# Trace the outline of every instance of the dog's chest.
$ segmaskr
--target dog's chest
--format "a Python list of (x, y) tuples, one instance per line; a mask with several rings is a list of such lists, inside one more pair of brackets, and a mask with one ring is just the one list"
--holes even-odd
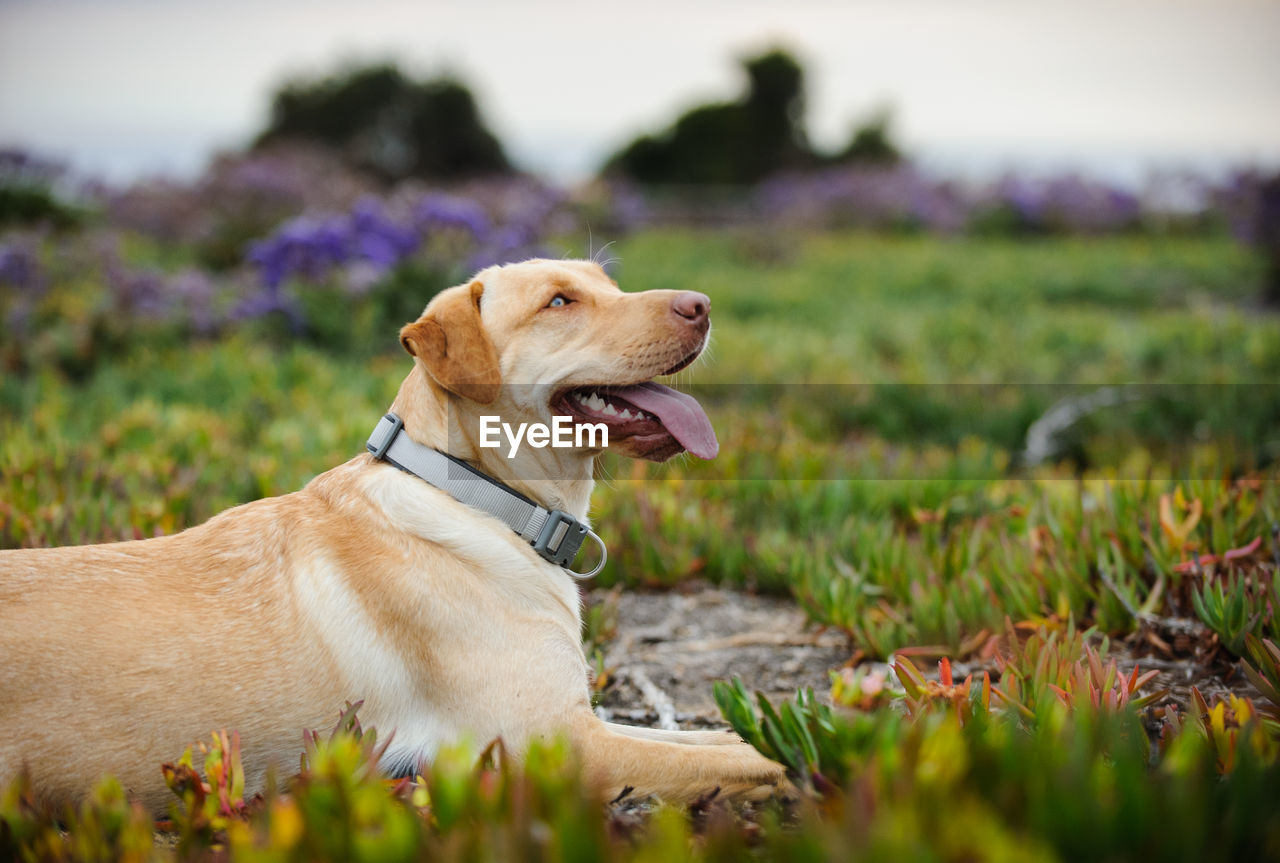
[(526, 569), (525, 578), (497, 578), (481, 568), (486, 562), (442, 553), (438, 548), (402, 558), (394, 570), (381, 573), (378, 601), (372, 601), (336, 562), (318, 554), (299, 570), (297, 586), (301, 612), (316, 643), (316, 653), (324, 656), (338, 679), (336, 688), (350, 701), (364, 700), (361, 721), (385, 734), (394, 729), (395, 741), (389, 754), (410, 766), (419, 758), (429, 757), (442, 745), (466, 737), (482, 744), (498, 736), (515, 746), (540, 729), (545, 718), (558, 715), (587, 700), (587, 664), (581, 650), (579, 600), (576, 584), (566, 577)]

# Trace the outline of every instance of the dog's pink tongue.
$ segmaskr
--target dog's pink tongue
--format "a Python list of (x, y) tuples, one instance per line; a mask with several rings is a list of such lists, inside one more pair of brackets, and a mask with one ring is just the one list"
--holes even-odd
[(664, 427), (686, 450), (703, 459), (713, 459), (718, 453), (718, 442), (708, 417), (698, 401), (691, 396), (654, 382), (647, 382), (629, 387), (612, 387), (608, 390), (638, 407), (658, 417)]

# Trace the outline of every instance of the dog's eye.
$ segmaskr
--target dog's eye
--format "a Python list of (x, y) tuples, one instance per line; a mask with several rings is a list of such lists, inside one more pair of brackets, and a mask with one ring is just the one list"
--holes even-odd
[(563, 307), (574, 301), (561, 294), (557, 294), (548, 304), (547, 308)]

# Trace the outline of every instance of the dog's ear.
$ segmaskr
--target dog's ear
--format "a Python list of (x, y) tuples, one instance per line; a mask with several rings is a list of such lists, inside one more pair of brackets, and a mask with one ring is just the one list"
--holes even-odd
[(479, 306), (484, 284), (474, 281), (467, 286), (449, 290), (430, 305), (423, 317), (403, 327), (400, 332), (400, 342), (408, 352), (423, 364), (430, 375), (447, 390), (482, 404), (489, 404), (496, 399), (500, 389), (501, 379), (497, 353), (482, 325)]

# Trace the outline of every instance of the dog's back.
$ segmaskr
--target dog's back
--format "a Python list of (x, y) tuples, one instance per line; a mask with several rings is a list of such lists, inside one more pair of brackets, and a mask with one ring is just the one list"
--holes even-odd
[[(0, 552), (0, 703), (4, 704), (6, 733), (0, 736), (0, 781), (11, 779), (21, 768), (29, 769), (42, 796), (57, 804), (82, 795), (87, 778), (111, 771), (130, 789), (152, 789), (143, 799), (150, 806), (164, 801), (155, 790), (161, 762), (176, 760), (199, 736), (220, 728), (237, 728), (259, 751), (270, 750), (287, 766), (301, 749), (301, 729), (325, 726), (342, 702), (342, 694), (330, 691), (323, 657), (297, 663), (295, 653), (272, 649), (295, 632), (296, 611), (278, 561), (293, 552), (289, 533), (279, 525), (304, 524), (303, 511), (319, 505), (302, 493), (252, 503), (226, 512), (200, 526), (172, 536), (99, 545)], [(252, 688), (252, 700), (226, 716), (228, 696)], [(299, 716), (299, 704), (325, 704), (325, 709)], [(312, 698), (295, 697), (300, 688), (311, 692)], [(139, 742), (147, 754), (138, 759)]]

